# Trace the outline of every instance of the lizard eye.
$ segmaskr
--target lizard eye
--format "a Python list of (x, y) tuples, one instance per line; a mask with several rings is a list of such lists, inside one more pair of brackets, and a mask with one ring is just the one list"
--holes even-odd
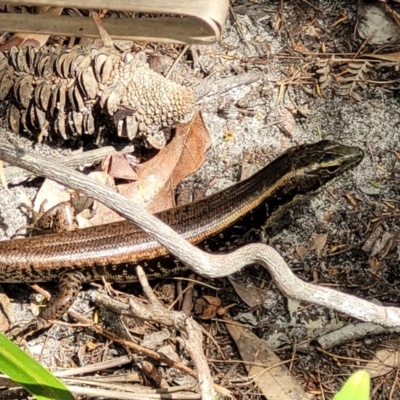
[(339, 171), (340, 167), (339, 165), (333, 165), (326, 168), (326, 170), (331, 174), (333, 174)]

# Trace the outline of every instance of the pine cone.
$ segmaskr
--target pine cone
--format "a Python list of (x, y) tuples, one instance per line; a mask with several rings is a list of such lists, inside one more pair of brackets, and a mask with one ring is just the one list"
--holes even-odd
[(129, 53), (120, 54), (106, 49), (86, 49), (76, 46), (71, 49), (61, 47), (21, 48), (14, 47), (8, 52), (0, 54), (0, 100), (10, 99), (8, 110), (9, 127), (18, 134), (22, 129), (38, 136), (39, 140), (55, 133), (66, 139), (99, 132), (109, 120), (113, 120), (117, 135), (130, 138), (143, 137), (154, 147), (163, 147), (166, 141), (161, 129), (176, 123), (192, 110), (195, 102), (195, 96), (192, 89), (168, 80), (149, 68), (142, 54), (133, 55)]

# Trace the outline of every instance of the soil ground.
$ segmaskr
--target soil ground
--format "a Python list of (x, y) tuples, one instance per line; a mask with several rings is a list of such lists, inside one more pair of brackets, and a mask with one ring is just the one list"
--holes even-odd
[[(200, 68), (196, 75), (215, 74), (222, 77), (253, 69), (264, 71), (263, 79), (248, 87), (240, 87), (222, 95), (206, 99), (202, 107), (202, 114), (212, 137), (212, 146), (207, 153), (207, 162), (180, 186), (208, 195), (237, 181), (243, 163), (265, 164), (293, 145), (318, 141), (323, 138), (362, 148), (366, 154), (362, 164), (305, 205), (295, 209), (269, 232), (269, 241), (284, 257), (293, 270), (306, 281), (312, 281), (385, 304), (399, 304), (399, 250), (394, 244), (389, 252), (378, 251), (378, 257), (373, 258), (362, 248), (372, 231), (378, 226), (395, 242), (399, 231), (399, 170), (400, 103), (398, 83), (377, 84), (376, 81), (391, 81), (399, 77), (394, 67), (368, 72), (366, 88), (354, 85), (360, 99), (338, 93), (344, 87), (334, 82), (319, 94), (316, 86), (318, 63), (331, 58), (330, 54), (338, 54), (336, 58), (351, 59), (361, 48), (363, 53), (372, 53), (377, 48), (366, 44), (356, 34), (358, 18), (356, 1), (346, 2), (318, 1), (312, 4), (307, 1), (238, 1), (234, 2), (225, 27), (222, 41), (209, 47), (198, 48)], [(368, 337), (335, 347), (325, 353), (312, 346), (297, 352), (290, 371), (305, 389), (317, 399), (331, 399), (347, 376), (364, 365), (360, 360), (371, 360), (382, 344), (397, 350), (399, 343), (399, 334), (389, 334), (372, 337)], [(273, 334), (279, 357), (283, 360), (293, 357), (295, 344), (312, 339), (320, 335), (309, 336), (308, 324), (303, 321), (294, 324), (289, 312), (287, 298), (271, 288), (276, 300), (249, 316), (249, 311), (227, 282), (226, 289), (220, 296), (224, 305), (238, 303), (228, 312), (239, 321), (253, 325), (253, 331), (270, 344)], [(92, 338), (105, 353), (97, 357), (89, 350), (80, 355), (76, 353), (92, 334), (84, 328), (54, 327), (49, 336), (41, 360), (49, 366), (69, 367), (72, 363), (87, 364), (90, 358), (97, 360), (124, 353), (122, 348), (112, 346), (106, 351), (104, 339)], [(0, 239), (10, 238), (18, 228), (27, 224), (27, 216), (18, 206), (26, 197), (33, 199), (41, 180), (36, 180), (31, 183), (0, 189)], [(400, 399), (397, 372), (391, 372), (376, 378), (372, 381), (373, 399)], [(257, 388), (246, 389), (232, 384), (223, 376), (229, 371), (219, 365), (211, 368), (218, 382), (232, 390), (236, 398), (249, 399), (263, 398)], [(27, 319), (30, 313), (26, 309), (31, 291), (25, 284), (17, 285), (3, 285), (6, 293), (14, 299), (16, 309), (23, 309)], [(225, 351), (231, 353), (233, 358), (240, 359), (223, 325), (204, 320), (204, 327), (215, 329), (215, 336)], [(30, 141), (2, 131), (0, 139), (33, 148), (43, 154), (54, 155), (57, 151), (54, 146), (35, 145)], [(269, 283), (267, 274), (254, 267), (244, 270), (237, 278)], [(45, 339), (43, 335), (27, 341), (34, 356)], [(334, 65), (333, 74), (338, 77), (346, 69), (346, 61)], [(76, 307), (81, 310), (90, 307), (82, 294)], [(218, 354), (210, 341), (207, 345), (210, 358), (217, 358)], [(68, 348), (60, 361), (59, 340)], [(348, 324), (355, 322), (344, 315), (333, 316)], [(192, 67), (190, 54), (180, 62)], [(246, 373), (237, 366), (236, 376)], [(308, 55), (302, 50), (301, 44), (308, 49)], [(325, 46), (325, 54), (321, 54), (322, 42)], [(392, 46), (389, 52), (396, 52), (396, 47)], [(51, 290), (54, 285), (45, 285)], [(324, 330), (321, 322), (320, 333)], [(343, 21), (335, 25), (344, 16)]]

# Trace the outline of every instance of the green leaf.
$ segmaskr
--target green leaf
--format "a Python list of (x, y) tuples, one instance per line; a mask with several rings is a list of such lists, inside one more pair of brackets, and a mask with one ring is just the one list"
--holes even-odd
[(39, 400), (48, 400), (52, 399), (63, 400), (74, 400), (73, 396), (63, 384), (46, 369), (28, 355), (0, 332), (0, 371), (7, 375), (15, 382), (23, 387)]
[(374, 188), (381, 189), (383, 188), (382, 185), (375, 181), (370, 181), (370, 183)]
[(334, 396), (334, 400), (369, 400), (370, 385), (370, 381), (369, 374), (365, 371), (361, 370), (353, 374), (346, 382), (342, 389)]

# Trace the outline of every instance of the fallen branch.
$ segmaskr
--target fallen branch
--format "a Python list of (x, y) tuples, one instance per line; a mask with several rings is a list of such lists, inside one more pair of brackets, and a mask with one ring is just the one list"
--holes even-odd
[[(76, 169), (82, 166), (90, 166), (102, 160), (106, 156), (116, 151), (114, 147), (108, 146), (97, 149), (62, 157), (63, 156), (56, 156), (56, 162), (69, 167)], [(15, 185), (21, 183), (26, 180), (31, 179), (34, 175), (28, 171), (14, 166), (9, 166), (4, 169), (4, 172), (7, 183)], [(132, 152), (133, 146), (128, 146), (119, 152), (125, 154)]]
[(167, 248), (172, 253), (195, 272), (209, 278), (215, 278), (227, 276), (251, 264), (260, 264), (269, 271), (276, 285), (286, 296), (324, 306), (349, 315), (364, 321), (372, 322), (391, 327), (400, 326), (400, 308), (379, 306), (365, 300), (330, 289), (317, 286), (303, 281), (295, 276), (277, 251), (271, 247), (261, 244), (250, 244), (228, 254), (220, 255), (208, 254), (189, 244), (174, 231), (155, 217), (149, 214), (141, 207), (126, 199), (121, 195), (79, 173), (37, 156), (9, 144), (1, 143), (0, 148), (0, 159), (31, 171), (38, 175), (52, 179), (93, 198), (101, 202), (127, 219), (132, 221)]
[(89, 297), (95, 303), (113, 311), (118, 314), (153, 322), (174, 328), (182, 333), (185, 346), (193, 362), (196, 367), (197, 373), (195, 373), (188, 368), (175, 363), (173, 367), (180, 369), (185, 372), (198, 379), (200, 390), (204, 399), (210, 399), (215, 397), (215, 393), (213, 389), (213, 382), (206, 358), (203, 351), (203, 338), (200, 327), (197, 322), (187, 316), (182, 312), (165, 309), (152, 291), (142, 267), (137, 266), (137, 274), (143, 290), (148, 302), (148, 305), (143, 304), (131, 297), (129, 299), (129, 305), (122, 303), (96, 291), (89, 291)]

